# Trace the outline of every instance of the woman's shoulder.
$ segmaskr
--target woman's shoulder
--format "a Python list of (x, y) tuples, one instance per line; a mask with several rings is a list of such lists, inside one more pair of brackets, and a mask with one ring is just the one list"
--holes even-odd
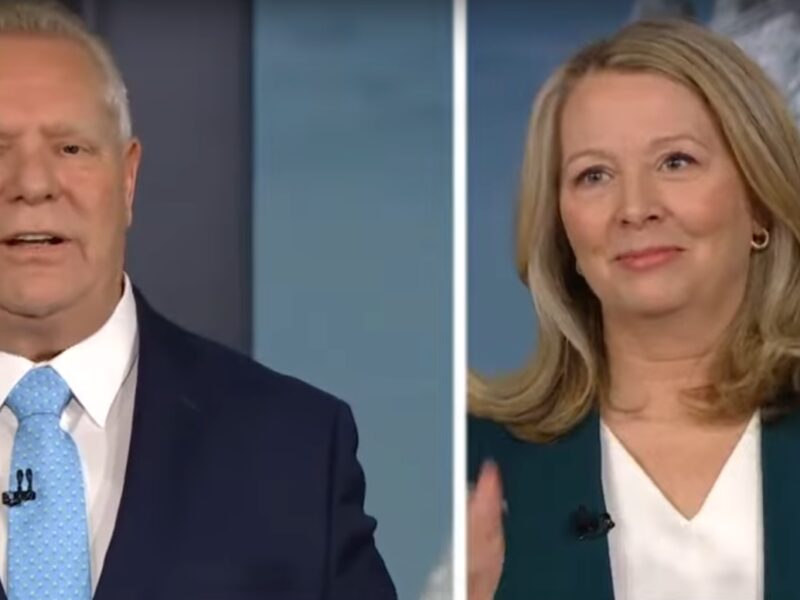
[(524, 454), (529, 462), (531, 457), (542, 444), (521, 439), (515, 436), (506, 425), (489, 419), (468, 415), (467, 434), (468, 458), (468, 473), (471, 481), (476, 478), (481, 465), (487, 461), (492, 461), (502, 466), (513, 462)]
[(506, 435), (510, 435), (505, 426), (502, 424), (487, 418), (477, 416), (469, 414), (467, 424), (467, 440), (469, 444), (478, 443), (482, 443), (504, 437)]
[(524, 471), (548, 471), (561, 467), (565, 464), (591, 457), (599, 453), (599, 424), (597, 416), (593, 412), (566, 434), (550, 442), (537, 442), (523, 439), (514, 434), (507, 425), (483, 417), (468, 416), (467, 436), (468, 458), (468, 474), (471, 482), (476, 478), (481, 465), (486, 461), (492, 461), (498, 464), (501, 468), (525, 465)]

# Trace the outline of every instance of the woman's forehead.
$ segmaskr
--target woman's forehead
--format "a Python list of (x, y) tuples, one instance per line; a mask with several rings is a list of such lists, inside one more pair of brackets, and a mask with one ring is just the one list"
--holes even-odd
[(578, 144), (618, 142), (627, 139), (635, 139), (643, 142), (689, 134), (699, 137), (717, 136), (714, 115), (698, 93), (666, 76), (648, 72), (629, 73), (609, 71), (588, 74), (577, 81), (565, 98), (559, 125), (562, 148)]

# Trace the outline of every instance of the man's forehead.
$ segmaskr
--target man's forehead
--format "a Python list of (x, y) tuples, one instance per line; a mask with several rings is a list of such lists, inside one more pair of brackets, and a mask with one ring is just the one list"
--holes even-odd
[(63, 36), (53, 35), (0, 33), (0, 131), (6, 136), (20, 135), (24, 132), (35, 130), (49, 137), (63, 134), (68, 130), (77, 129), (86, 134), (99, 132), (115, 126), (114, 116), (108, 109), (105, 83), (102, 78), (102, 72), (87, 49), (79, 42)]
[(99, 66), (83, 43), (64, 35), (55, 34), (16, 32), (0, 33), (0, 76), (5, 75), (9, 76), (40, 75), (56, 77), (60, 74), (97, 80), (102, 79), (102, 74)]

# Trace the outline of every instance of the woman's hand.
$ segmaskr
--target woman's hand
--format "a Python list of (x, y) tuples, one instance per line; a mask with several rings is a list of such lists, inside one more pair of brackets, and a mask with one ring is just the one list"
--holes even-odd
[(502, 483), (497, 465), (492, 462), (485, 462), (481, 468), (477, 483), (468, 500), (468, 600), (492, 600), (498, 585), (502, 571), (505, 549), (502, 521), (503, 505)]

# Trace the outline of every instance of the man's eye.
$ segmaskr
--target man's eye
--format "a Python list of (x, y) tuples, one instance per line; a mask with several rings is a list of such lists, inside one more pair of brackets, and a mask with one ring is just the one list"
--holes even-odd
[(75, 155), (81, 153), (81, 147), (75, 144), (63, 145), (62, 149), (65, 154), (71, 155)]

